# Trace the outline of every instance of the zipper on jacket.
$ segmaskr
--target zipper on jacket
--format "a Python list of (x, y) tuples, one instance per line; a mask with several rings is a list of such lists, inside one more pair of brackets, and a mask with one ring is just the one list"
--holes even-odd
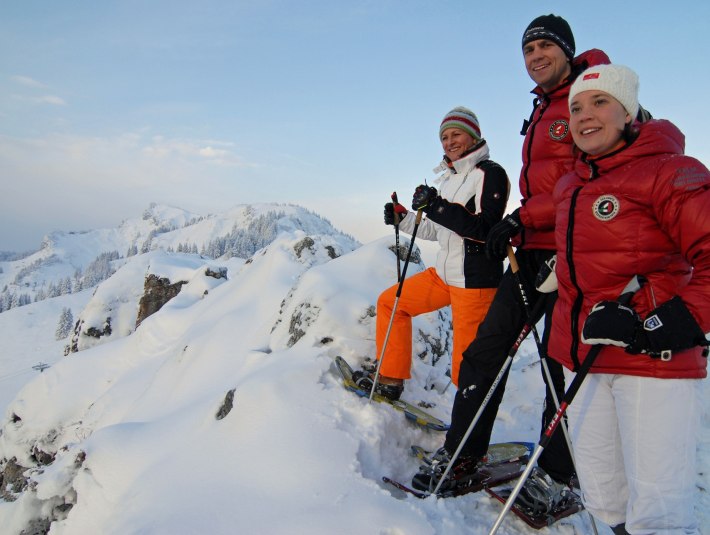
[[(455, 238), (459, 236), (450, 230), (447, 240), (446, 252), (443, 263), (443, 273), (441, 274), (442, 278), (447, 285), (451, 284), (447, 275), (448, 270), (448, 266), (452, 252), (452, 241), (456, 241)], [(462, 239), (460, 246), (461, 248), (461, 260), (460, 271), (463, 278), (464, 288), (466, 284), (466, 277), (464, 268), (465, 264), (465, 240)], [(456, 197), (463, 187), (471, 171), (469, 169), (461, 178), (457, 187), (450, 199), (451, 202), (455, 202)]]
[(577, 371), (580, 365), (578, 357), (579, 341), (579, 320), (583, 303), (583, 293), (577, 282), (577, 280), (573, 257), (575, 209), (578, 196), (583, 186), (579, 186), (572, 194), (568, 216), (568, 224), (566, 234), (566, 258), (570, 276), (570, 280), (577, 293), (572, 308), (570, 316), (571, 340), (570, 353), (573, 363), (574, 371)]
[(531, 162), (531, 158), (532, 146), (536, 128), (542, 118), (544, 113), (550, 101), (546, 96), (538, 100), (539, 102), (538, 106), (540, 111), (538, 117), (528, 127), (529, 136), (528, 137), (529, 141), (526, 150), (526, 165), (523, 174), (525, 180), (526, 196), (529, 199), (532, 195), (530, 188), (530, 182), (528, 177), (528, 173)]

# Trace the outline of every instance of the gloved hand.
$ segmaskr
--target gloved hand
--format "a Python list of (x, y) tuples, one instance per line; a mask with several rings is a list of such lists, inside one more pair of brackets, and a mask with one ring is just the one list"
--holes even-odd
[(582, 342), (593, 345), (598, 344), (613, 345), (626, 348), (627, 352), (634, 354), (643, 352), (655, 357), (670, 358), (673, 352), (687, 349), (700, 345), (708, 345), (704, 333), (680, 297), (676, 296), (649, 313), (643, 321), (633, 309), (612, 301), (603, 301), (595, 305), (586, 320), (582, 332)]
[(640, 349), (635, 347), (639, 333), (642, 329), (642, 322), (640, 317), (633, 308), (623, 305), (616, 301), (601, 301), (593, 306), (584, 324), (582, 332), (582, 342), (591, 345), (611, 345), (628, 348), (628, 352), (639, 353)]
[(387, 225), (395, 225), (394, 216), (395, 212), (399, 215), (398, 222), (402, 220), (406, 216), (408, 212), (406, 208), (402, 204), (389, 202), (384, 205), (384, 223)]
[(438, 195), (436, 188), (426, 185), (420, 185), (415, 190), (412, 201), (412, 206), (413, 210), (418, 210), (422, 209), (424, 210), (431, 205)]
[(675, 296), (650, 312), (644, 320), (642, 330), (639, 338), (645, 352), (655, 356), (661, 356), (665, 358), (670, 358), (672, 352), (688, 349), (700, 345), (707, 346), (708, 344), (704, 333), (693, 316), (679, 296)]
[(507, 248), (510, 243), (510, 238), (518, 234), (522, 229), (522, 225), (518, 208), (515, 211), (505, 217), (491, 228), (488, 234), (485, 247), (486, 255), (492, 259), (501, 259), (506, 257), (507, 253)]

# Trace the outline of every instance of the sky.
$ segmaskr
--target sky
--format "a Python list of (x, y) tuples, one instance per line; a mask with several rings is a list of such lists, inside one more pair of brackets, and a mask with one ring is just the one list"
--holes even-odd
[[(237, 258), (217, 263), (203, 257), (156, 251), (123, 259), (119, 270), (97, 288), (32, 303), (0, 314), (0, 336), (5, 342), (0, 354), (0, 459), (14, 458), (29, 471), (33, 487), (11, 502), (0, 499), (0, 525), (6, 535), (21, 533), (32, 519), (48, 515), (52, 505), (74, 504), (65, 519), (52, 523), (51, 535), (200, 534), (345, 535), (486, 535), (503, 508), (482, 491), (453, 499), (419, 499), (403, 495), (381, 482), (382, 475), (408, 483), (421, 464), (407, 452), (414, 443), (432, 451), (443, 444), (444, 433), (422, 430), (389, 405), (371, 403), (345, 390), (331, 362), (340, 354), (356, 369), (374, 350), (375, 319), (367, 313), (382, 289), (397, 279), (389, 235), (349, 252), (351, 244), (342, 237), (315, 233), (313, 247), (294, 253), (304, 234), (292, 230), (283, 233), (249, 263)], [(515, 357), (492, 437), (493, 441), (537, 441), (544, 390), (535, 342), (528, 336)], [(455, 388), (444, 389), (448, 355), (432, 364), (432, 340), (438, 340), (450, 321), (450, 309), (413, 317), (413, 351), (427, 358), (413, 358), (412, 378), (405, 383), (404, 400), (428, 402), (433, 415), (449, 422)], [(59, 311), (68, 306), (89, 325), (101, 326), (109, 313), (114, 326), (135, 322), (138, 300), (146, 273), (186, 282), (178, 294), (128, 336), (117, 328), (90, 348), (62, 358), (62, 348), (70, 339), (54, 340)], [(538, 533), (508, 514), (499, 535), (563, 535), (592, 533), (588, 514), (581, 512)], [(703, 417), (699, 432), (696, 485), (702, 490), (710, 487), (710, 381), (700, 381)], [(699, 489), (692, 496), (702, 535), (710, 535), (710, 496)], [(206, 276), (205, 266), (227, 266), (227, 280)], [(222, 419), (215, 418), (230, 390), (234, 393), (232, 407)], [(37, 450), (57, 456), (50, 465), (36, 466)], [(40, 373), (31, 368), (40, 360), (52, 366)], [(331, 261), (328, 246), (344, 254)], [(413, 263), (408, 273), (420, 272), (426, 266)], [(289, 342), (298, 332), (304, 334), (294, 345)], [(611, 534), (598, 522), (600, 535)]]
[(507, 170), (512, 182), (511, 207), (517, 203), (522, 121), (530, 115), (532, 83), (524, 70), (520, 42), (525, 27), (538, 15), (553, 13), (566, 17), (574, 31), (578, 52), (591, 48), (603, 48), (614, 62), (631, 66), (641, 77), (640, 101), (655, 117), (672, 119), (686, 135), (686, 152), (710, 165), (710, 149), (706, 142), (710, 5), (695, 0), (631, 2), (514, 1), (481, 3), (414, 0), (289, 1), (77, 1), (59, 2), (31, 0), (0, 5), (0, 251), (34, 251), (48, 232), (112, 227), (140, 214), (152, 202), (168, 204), (205, 215), (250, 202), (296, 203), (315, 211), (365, 244), (391, 231), (382, 223), (382, 207), (394, 190), (407, 206), (417, 185), (435, 178), (432, 171), (442, 157), (437, 128), (445, 113), (459, 104), (471, 108), (478, 116), (493, 158)]

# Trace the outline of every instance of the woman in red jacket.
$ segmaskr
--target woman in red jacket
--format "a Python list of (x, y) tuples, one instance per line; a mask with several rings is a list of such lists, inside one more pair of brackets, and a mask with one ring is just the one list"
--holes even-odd
[[(684, 136), (672, 123), (662, 120), (634, 123), (638, 108), (638, 78), (632, 70), (619, 65), (601, 65), (582, 72), (570, 90), (570, 130), (579, 153), (574, 172), (562, 177), (555, 188), (558, 295), (549, 345), (550, 355), (572, 371), (577, 369), (593, 345), (604, 345), (569, 410), (578, 474), (588, 510), (619, 533), (699, 533), (694, 514), (696, 432), (700, 410), (698, 380), (706, 376), (706, 332), (710, 330), (710, 171), (696, 159), (684, 155)], [(616, 301), (624, 286), (637, 274), (646, 280), (627, 307)]]

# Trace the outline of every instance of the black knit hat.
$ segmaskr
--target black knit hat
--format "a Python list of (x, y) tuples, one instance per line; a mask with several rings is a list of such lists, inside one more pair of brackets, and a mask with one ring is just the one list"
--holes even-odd
[(532, 41), (540, 39), (548, 39), (556, 43), (563, 51), (568, 58), (572, 59), (575, 54), (575, 41), (570, 27), (566, 20), (556, 15), (551, 14), (538, 17), (529, 24), (524, 33), (522, 40), (522, 47)]

